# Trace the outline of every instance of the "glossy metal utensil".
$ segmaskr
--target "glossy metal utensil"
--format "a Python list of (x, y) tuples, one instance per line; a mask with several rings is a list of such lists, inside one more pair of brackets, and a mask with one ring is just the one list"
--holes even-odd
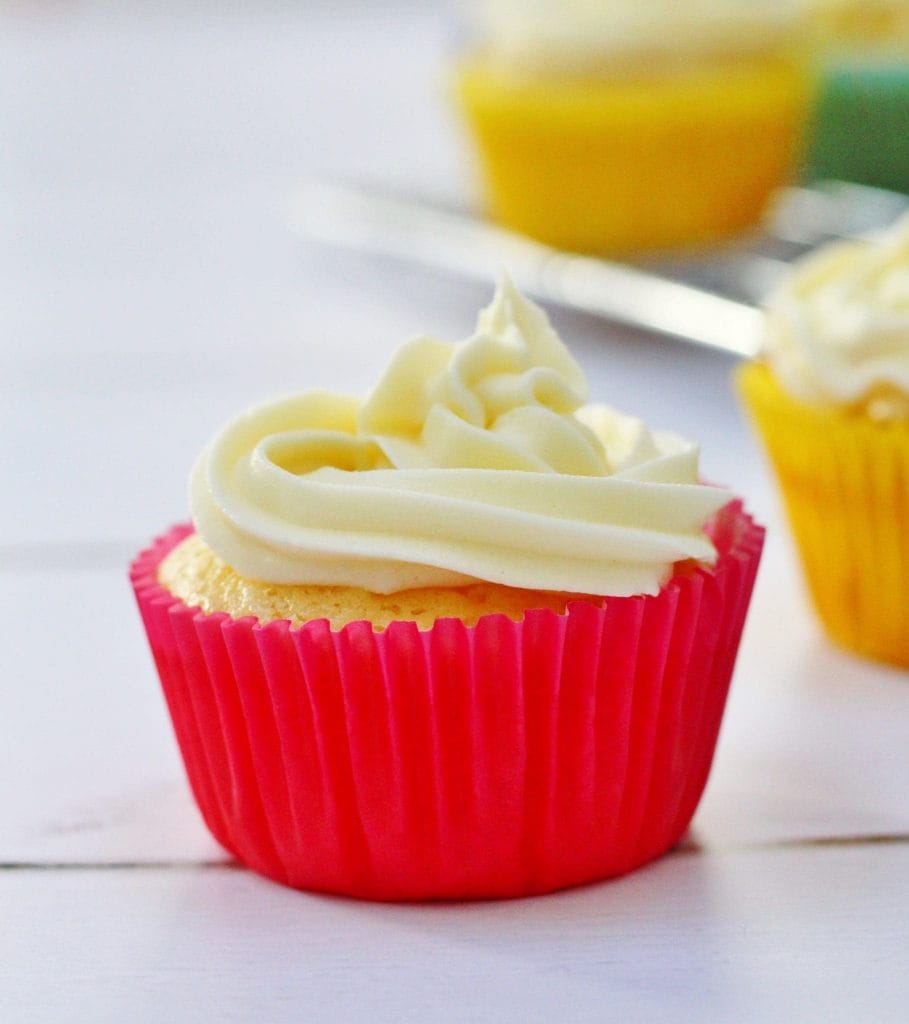
[(350, 185), (312, 181), (301, 186), (293, 199), (292, 227), (310, 240), (377, 255), (388, 256), (487, 282), (505, 269), (520, 289), (541, 300), (604, 317), (616, 322), (713, 348), (742, 358), (758, 354), (762, 317), (755, 305), (789, 266), (789, 260), (834, 237), (862, 237), (887, 225), (909, 208), (908, 197), (840, 182), (781, 190), (768, 211), (761, 231), (740, 245), (730, 246), (703, 259), (679, 260), (645, 269), (603, 259), (563, 252), (473, 217), (414, 201), (384, 196)]
[(387, 197), (345, 185), (314, 182), (302, 185), (294, 197), (292, 227), (310, 240), (378, 255), (389, 256), (484, 281), (494, 279), (504, 268), (518, 287), (535, 298), (607, 318), (628, 325), (677, 337), (747, 358), (757, 352), (761, 314), (751, 307), (685, 283), (675, 282), (620, 263), (562, 252), (469, 216), (443, 210), (416, 202)]

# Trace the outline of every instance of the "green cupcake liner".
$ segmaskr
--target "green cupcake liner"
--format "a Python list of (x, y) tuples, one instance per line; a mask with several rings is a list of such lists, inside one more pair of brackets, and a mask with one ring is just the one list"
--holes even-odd
[(846, 62), (830, 66), (822, 77), (818, 101), (810, 131), (806, 174), (810, 179), (839, 179), (909, 193), (909, 64), (885, 63), (870, 65)]

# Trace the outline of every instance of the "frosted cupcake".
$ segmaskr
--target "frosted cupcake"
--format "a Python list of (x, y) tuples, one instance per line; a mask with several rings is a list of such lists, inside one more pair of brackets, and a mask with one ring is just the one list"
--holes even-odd
[(831, 637), (845, 648), (885, 661), (909, 666), (909, 324), (909, 218), (875, 240), (831, 245), (800, 264), (767, 306), (766, 360), (744, 367), (739, 378), (741, 390), (776, 471), (816, 608)]
[(808, 159), (808, 174), (815, 178), (841, 179), (902, 191), (909, 191), (909, 0), (806, 0), (821, 69), (821, 83), (812, 127)]
[(457, 68), (456, 92), (476, 141), (490, 213), (504, 225), (561, 248), (622, 253), (679, 245), (727, 235), (750, 225), (759, 217), (772, 190), (796, 169), (811, 91), (807, 64), (798, 48), (798, 22), (793, 5), (778, 0), (760, 5), (738, 0), (607, 2), (592, 0), (494, 0), (476, 7), (474, 46)]
[(191, 475), (193, 523), (165, 533), (133, 566), (132, 578), (194, 794), (213, 835), (248, 866), (289, 885), (380, 899), (499, 897), (541, 892), (625, 872), (663, 853), (684, 834), (707, 777), (764, 534), (726, 490), (699, 483), (697, 447), (602, 405), (587, 405), (585, 377), (540, 311), (505, 282), (469, 340), (453, 345), (422, 337), (400, 349), (376, 388), (364, 398), (313, 391), (254, 407), (226, 426), (203, 452)]

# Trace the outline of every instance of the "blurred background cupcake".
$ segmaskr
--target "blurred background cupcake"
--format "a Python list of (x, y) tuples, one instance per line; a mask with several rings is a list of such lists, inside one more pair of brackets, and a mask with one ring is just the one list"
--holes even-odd
[(745, 366), (739, 374), (740, 389), (776, 472), (816, 609), (830, 636), (845, 648), (884, 661), (909, 666), (909, 326), (909, 216), (874, 240), (831, 244), (805, 260), (768, 301), (764, 360)]
[(723, 236), (747, 227), (758, 218), (772, 190), (786, 180), (796, 164), (812, 90), (803, 54), (800, 11), (780, 0), (757, 5), (740, 0), (700, 0), (690, 3), (572, 0), (489, 0), (472, 8), (471, 43), (456, 69), (456, 94), (475, 139), (490, 213), (506, 226), (562, 248), (620, 253), (675, 246)]
[(813, 44), (821, 64), (821, 84), (811, 134), (807, 168), (809, 177), (840, 179), (909, 192), (909, 0), (806, 0)]

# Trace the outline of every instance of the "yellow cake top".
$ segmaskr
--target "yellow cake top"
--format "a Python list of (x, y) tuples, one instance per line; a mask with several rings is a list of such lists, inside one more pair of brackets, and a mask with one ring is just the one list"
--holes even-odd
[(703, 526), (729, 499), (728, 491), (699, 484), (697, 446), (601, 405), (585, 405), (588, 382), (540, 309), (504, 281), (469, 339), (453, 345), (422, 336), (402, 346), (374, 390), (363, 399), (316, 390), (255, 406), (226, 426), (204, 450), (191, 475), (191, 507), (198, 532), (215, 553), (242, 576), (271, 583), (341, 585), (385, 594), (413, 588), (463, 586), (481, 580), (511, 587), (616, 596), (657, 592), (679, 560), (712, 561), (716, 554)]

